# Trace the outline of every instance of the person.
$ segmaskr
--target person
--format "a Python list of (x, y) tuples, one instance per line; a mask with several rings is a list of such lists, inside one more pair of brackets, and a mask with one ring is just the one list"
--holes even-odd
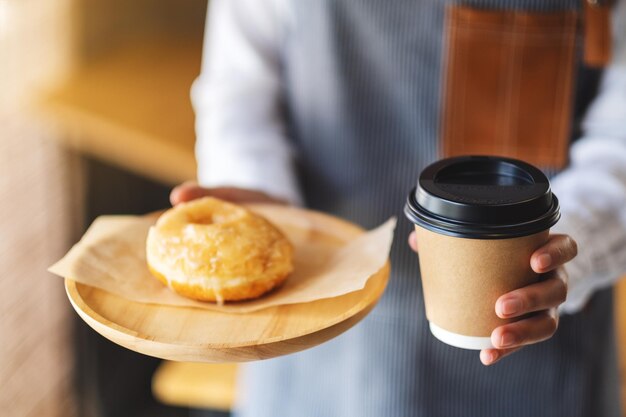
[[(392, 273), (386, 293), (371, 314), (353, 329), (317, 348), (244, 366), (240, 381), (241, 389), (236, 416), (378, 416), (619, 416), (611, 285), (626, 271), (626, 57), (622, 20), (616, 22), (614, 58), (604, 73), (599, 92), (592, 104), (594, 72), (581, 65), (577, 78), (575, 67), (581, 60), (578, 19), (586, 8), (577, 0), (472, 0), (460, 3), (450, 1), (240, 0), (212, 0), (209, 10), (202, 72), (191, 92), (197, 115), (198, 184), (185, 183), (171, 191), (172, 204), (208, 195), (240, 203), (256, 201), (296, 204), (331, 213), (371, 229), (394, 214), (400, 218), (391, 255)], [(449, 347), (430, 336), (424, 310), (414, 234), (405, 235), (413, 227), (401, 214), (405, 198), (421, 169), (440, 157), (457, 153), (484, 153), (518, 157), (539, 165), (552, 179), (554, 191), (561, 201), (562, 219), (553, 230), (549, 241), (532, 255), (531, 266), (544, 280), (501, 296), (494, 307), (500, 317), (525, 317), (495, 329), (491, 338), (495, 348), (476, 352)], [(580, 133), (567, 154), (574, 103), (573, 91), (577, 91), (575, 109), (588, 109)]]

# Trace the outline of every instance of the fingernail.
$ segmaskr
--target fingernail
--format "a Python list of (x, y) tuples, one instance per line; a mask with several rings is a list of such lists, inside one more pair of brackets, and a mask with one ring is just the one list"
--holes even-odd
[(508, 347), (513, 345), (516, 341), (515, 335), (511, 333), (504, 333), (501, 337), (501, 341), (500, 346), (503, 347)]
[(518, 313), (521, 309), (522, 308), (521, 301), (518, 299), (509, 299), (502, 302), (501, 307), (501, 313), (504, 315), (512, 315)]
[(552, 258), (550, 254), (545, 253), (538, 256), (538, 263), (540, 268), (543, 269), (547, 268), (551, 265), (552, 261)]
[(484, 365), (490, 365), (497, 359), (497, 355), (495, 351), (491, 350), (489, 351), (485, 351), (481, 352), (481, 359)]
[(170, 202), (173, 206), (177, 204), (179, 202), (180, 198), (180, 191), (178, 187), (175, 187), (171, 192), (169, 198), (170, 196)]

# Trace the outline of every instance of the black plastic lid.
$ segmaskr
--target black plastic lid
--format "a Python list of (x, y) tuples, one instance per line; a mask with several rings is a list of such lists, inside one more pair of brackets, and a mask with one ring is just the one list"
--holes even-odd
[(420, 175), (417, 186), (409, 194), (404, 212), (412, 222), (435, 232), (458, 237), (490, 239), (509, 238), (530, 235), (547, 229), (554, 225), (560, 218), (558, 199), (551, 191), (548, 179), (539, 169), (525, 162), (513, 159), (487, 156), (463, 156), (441, 160), (427, 167)]

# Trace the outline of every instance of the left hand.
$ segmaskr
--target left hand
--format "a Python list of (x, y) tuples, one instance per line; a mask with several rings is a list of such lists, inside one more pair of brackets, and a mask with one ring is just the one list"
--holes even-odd
[[(502, 318), (513, 318), (533, 313), (530, 317), (497, 327), (491, 334), (491, 340), (496, 349), (485, 349), (480, 352), (480, 359), (484, 365), (490, 365), (525, 346), (549, 339), (555, 332), (558, 326), (558, 316), (557, 307), (565, 301), (567, 293), (567, 275), (563, 265), (573, 259), (577, 254), (577, 243), (568, 235), (550, 235), (548, 241), (533, 253), (530, 260), (531, 267), (536, 273), (544, 274), (542, 281), (515, 290), (501, 296), (496, 300), (495, 310), (497, 315)], [(409, 237), (409, 245), (417, 252), (417, 242), (414, 231)]]

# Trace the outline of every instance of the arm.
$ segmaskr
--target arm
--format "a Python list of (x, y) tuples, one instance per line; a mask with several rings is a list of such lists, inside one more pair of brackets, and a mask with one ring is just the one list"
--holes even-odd
[[(231, 194), (243, 189), (254, 190), (268, 196), (298, 204), (300, 199), (293, 168), (293, 152), (287, 141), (284, 117), (282, 111), (283, 99), (280, 51), (287, 24), (287, 14), (284, 4), (277, 0), (266, 1), (252, 0), (213, 0), (210, 4), (205, 34), (202, 70), (192, 89), (192, 100), (196, 113), (198, 175), (199, 183), (205, 187), (220, 187), (218, 197)], [(173, 203), (203, 195), (215, 195), (214, 191), (186, 185), (176, 189), (172, 195)]]
[(553, 188), (560, 199), (562, 210), (562, 220), (554, 227), (557, 232), (569, 233), (580, 244), (579, 256), (567, 265), (569, 276), (569, 290), (567, 300), (562, 307), (564, 312), (573, 313), (582, 309), (594, 291), (611, 285), (626, 274), (626, 2), (621, 2), (615, 16), (615, 49), (613, 62), (604, 74), (600, 93), (588, 110), (584, 123), (584, 136), (572, 147), (570, 167), (554, 179)]
[[(500, 317), (514, 317), (530, 312), (538, 312), (533, 317), (496, 328), (492, 334), (492, 343), (499, 348), (481, 352), (481, 360), (486, 364), (490, 364), (528, 344), (547, 339), (553, 335), (558, 325), (557, 306), (563, 302), (560, 310), (571, 313), (581, 310), (595, 290), (611, 285), (626, 273), (626, 18), (626, 2), (622, 2), (615, 14), (615, 50), (613, 63), (605, 72), (600, 93), (588, 111), (584, 125), (584, 136), (571, 148), (571, 165), (553, 180), (553, 188), (560, 200), (562, 219), (552, 230), (554, 234), (546, 245), (535, 252), (531, 259), (531, 266), (538, 273), (548, 273), (546, 280), (504, 295), (497, 300), (496, 311)], [(580, 250), (576, 258), (576, 241)], [(512, 344), (505, 343), (508, 336)]]

